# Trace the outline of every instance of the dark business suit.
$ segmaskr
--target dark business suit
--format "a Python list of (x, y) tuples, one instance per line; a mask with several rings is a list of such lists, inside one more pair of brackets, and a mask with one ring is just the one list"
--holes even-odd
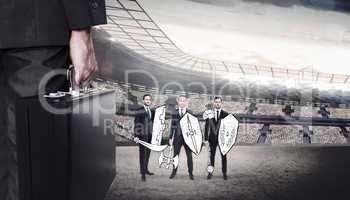
[[(0, 152), (9, 152), (8, 155), (4, 154), (0, 154), (0, 159), (1, 163), (8, 163), (8, 165), (0, 165), (0, 199), (17, 199), (18, 191), (16, 184), (17, 177), (17, 157), (16, 153), (17, 149), (16, 140), (16, 101), (21, 98), (30, 99), (37, 99), (39, 82), (42, 78), (46, 74), (54, 69), (65, 69), (69, 64), (69, 42), (71, 30), (87, 29), (94, 25), (106, 23), (105, 4), (103, 0), (0, 0), (0, 7), (0, 109)], [(61, 75), (54, 78), (49, 82), (47, 92), (51, 91), (55, 91), (66, 87), (65, 77)], [(24, 185), (38, 191), (41, 185)], [(42, 196), (35, 196), (36, 200), (47, 199), (51, 199), (43, 194)], [(44, 170), (39, 169), (41, 166), (32, 170), (43, 171), (42, 176), (50, 176), (50, 174), (44, 174)], [(23, 174), (24, 179), (31, 176), (28, 174)], [(30, 195), (22, 199), (31, 199)], [(19, 185), (20, 188), (22, 184), (21, 178)], [(42, 129), (37, 131), (48, 131)], [(41, 162), (48, 162), (46, 159)], [(44, 180), (41, 184), (45, 184)], [(39, 113), (43, 111), (36, 111)], [(8, 196), (14, 194), (14, 196)]]
[[(134, 122), (134, 136), (139, 138), (139, 139), (149, 143), (151, 143), (153, 126), (154, 114), (155, 113), (153, 109), (150, 110), (150, 116), (146, 111), (146, 109), (142, 106), (136, 110)], [(144, 146), (140, 144), (139, 145), (139, 153), (140, 171), (141, 175), (145, 175), (148, 171), (148, 166), (150, 154), (150, 149), (149, 149)]]
[(66, 46), (69, 44), (70, 30), (86, 29), (94, 25), (106, 23), (105, 3), (104, 0), (20, 0), (12, 0), (8, 1), (2, 0), (0, 3), (0, 25), (1, 29), (0, 34), (0, 49), (52, 46)]
[[(88, 29), (92, 26), (106, 23), (106, 19), (105, 4), (104, 0), (29, 0), (12, 0), (8, 1), (0, 1), (0, 25), (1, 29), (0, 34), (0, 83), (3, 87), (3, 91), (2, 95), (15, 97), (32, 97), (37, 95), (39, 83), (43, 76), (54, 69), (63, 69), (68, 67), (69, 62), (69, 44), (70, 34), (72, 30)], [(64, 86), (64, 76), (58, 76), (54, 79), (51, 79), (49, 86), (50, 91), (54, 91)]]
[[(205, 128), (205, 140), (208, 141), (209, 141), (210, 150), (211, 150), (210, 158), (210, 162), (213, 167), (215, 163), (215, 155), (218, 144), (218, 135), (220, 127), (221, 121), (221, 119), (225, 118), (228, 114), (226, 111), (222, 110), (221, 111), (219, 114), (219, 116), (216, 121), (215, 117), (210, 119), (206, 119)], [(225, 176), (226, 175), (227, 169), (227, 160), (226, 155), (223, 156), (220, 151), (221, 156), (222, 160), (222, 172)], [(218, 114), (214, 112), (214, 115)]]
[[(181, 117), (179, 113), (179, 109), (176, 109), (172, 115), (171, 124), (171, 132), (169, 137), (172, 138), (173, 138), (174, 152), (174, 157), (180, 154), (181, 148), (183, 146), (184, 146), (187, 158), (188, 171), (189, 175), (193, 175), (193, 165), (192, 152), (188, 146), (186, 144), (182, 135), (182, 132), (180, 124)], [(172, 174), (176, 174), (177, 170), (177, 168), (174, 168)], [(188, 113), (193, 113), (189, 110), (187, 108), (186, 111), (184, 114), (182, 115), (185, 115), (187, 111)]]

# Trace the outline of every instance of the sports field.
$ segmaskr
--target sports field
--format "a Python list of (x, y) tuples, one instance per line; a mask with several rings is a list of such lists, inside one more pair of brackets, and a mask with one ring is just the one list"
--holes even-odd
[(106, 200), (135, 199), (177, 199), (182, 200), (189, 199), (251, 199), (268, 200), (272, 199), (281, 200), (288, 199), (292, 200), (297, 199), (344, 199), (348, 194), (350, 183), (350, 160), (349, 155), (350, 147), (332, 146), (303, 146), (297, 147), (275, 146), (236, 146), (228, 153), (228, 180), (223, 180), (221, 172), (221, 159), (217, 150), (214, 177), (210, 180), (206, 179), (207, 148), (203, 148), (201, 153), (197, 158), (194, 154), (194, 181), (189, 180), (187, 172), (186, 156), (183, 147), (180, 156), (180, 161), (178, 173), (175, 179), (169, 180), (170, 170), (157, 167), (159, 153), (151, 153), (149, 168), (155, 175), (147, 177), (147, 182), (141, 182), (141, 177), (139, 173), (138, 146), (116, 147), (117, 167), (117, 175), (107, 195)]

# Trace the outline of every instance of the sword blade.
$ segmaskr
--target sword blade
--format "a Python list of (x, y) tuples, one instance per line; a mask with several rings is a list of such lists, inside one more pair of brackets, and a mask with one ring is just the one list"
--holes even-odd
[[(147, 142), (140, 140), (139, 140), (138, 144), (139, 143), (144, 146), (152, 150), (152, 151), (156, 151), (159, 152), (164, 151), (167, 147), (167, 145), (157, 145), (151, 144)], [(127, 136), (120, 134), (117, 133), (117, 135), (124, 138), (134, 142), (133, 139), (135, 138), (132, 136)]]
[(153, 151), (159, 152), (164, 151), (167, 147), (167, 145), (157, 145), (151, 144), (141, 140), (139, 140), (139, 143), (144, 146), (152, 150)]

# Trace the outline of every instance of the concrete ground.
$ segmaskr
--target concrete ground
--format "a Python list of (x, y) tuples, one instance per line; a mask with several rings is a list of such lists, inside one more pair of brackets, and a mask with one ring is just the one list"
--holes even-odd
[(214, 177), (210, 180), (206, 179), (207, 148), (204, 148), (199, 156), (193, 155), (194, 161), (194, 182), (188, 179), (186, 157), (183, 147), (180, 156), (180, 161), (178, 173), (175, 179), (170, 180), (169, 176), (172, 171), (158, 167), (158, 161), (159, 153), (151, 153), (149, 168), (156, 175), (147, 177), (147, 181), (142, 183), (139, 172), (138, 147), (116, 147), (117, 175), (107, 195), (105, 200), (138, 199), (177, 199), (181, 200), (192, 199), (252, 199), (267, 200), (274, 199), (278, 200), (325, 199), (347, 199), (350, 187), (350, 146), (299, 146), (295, 147), (277, 146), (236, 146), (228, 153), (228, 180), (223, 180), (221, 172), (221, 158), (217, 150)]

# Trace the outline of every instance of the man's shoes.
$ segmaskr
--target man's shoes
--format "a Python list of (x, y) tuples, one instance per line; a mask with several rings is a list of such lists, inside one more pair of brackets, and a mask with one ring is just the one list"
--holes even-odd
[(226, 174), (224, 174), (223, 177), (224, 180), (228, 180), (226, 179), (228, 178)]
[(143, 182), (147, 181), (146, 180), (146, 176), (143, 174), (142, 173), (141, 180)]
[(213, 174), (212, 176), (212, 173), (208, 173), (207, 180), (208, 178), (208, 180), (212, 178)]
[(173, 172), (170, 176), (169, 179), (173, 179), (176, 175), (177, 174)]
[(150, 176), (154, 175), (155, 174), (149, 171), (147, 171), (146, 174)]
[(190, 180), (194, 180), (194, 178), (193, 174), (189, 174), (189, 176)]

